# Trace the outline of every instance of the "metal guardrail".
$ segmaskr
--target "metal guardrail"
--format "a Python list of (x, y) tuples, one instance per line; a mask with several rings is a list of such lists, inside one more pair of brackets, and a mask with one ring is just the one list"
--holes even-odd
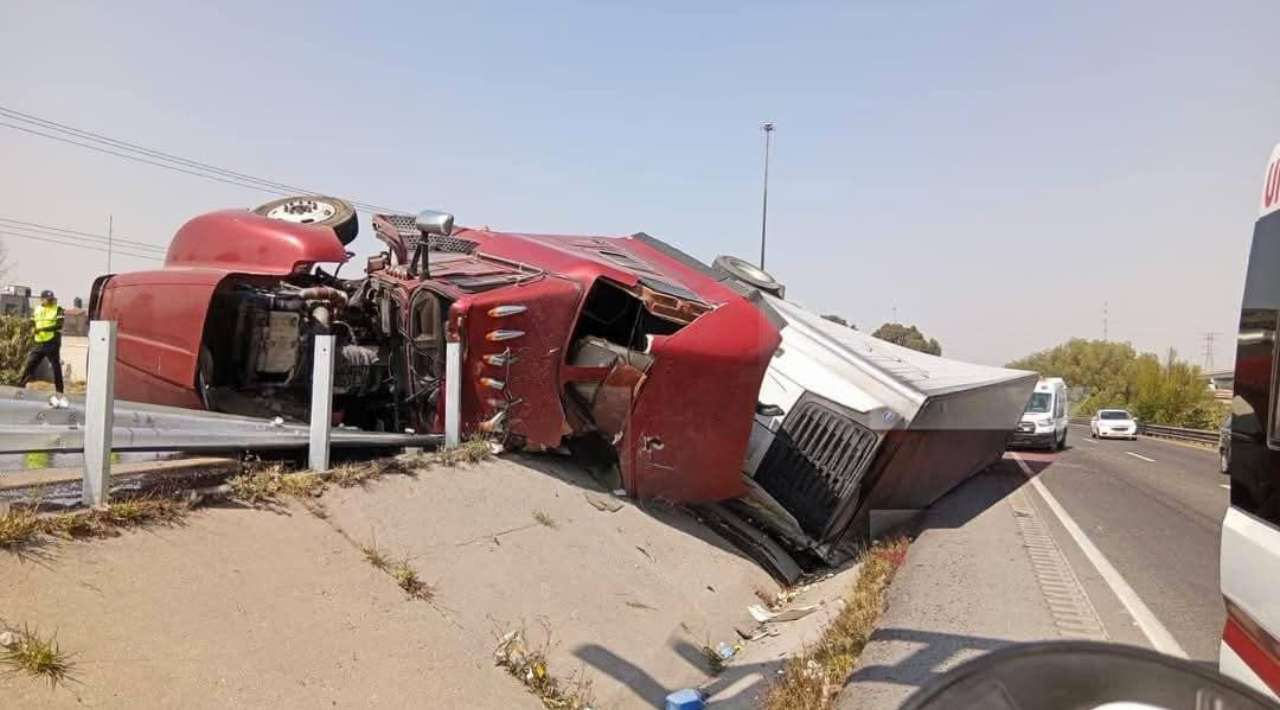
[(1141, 423), (1140, 428), (1140, 433), (1145, 435), (1194, 442), (1216, 444), (1219, 440), (1219, 432), (1214, 430), (1203, 430)]
[(191, 452), (307, 449), (313, 471), (327, 471), (331, 447), (396, 448), (438, 446), (445, 436), (365, 431), (331, 426), (334, 335), (317, 335), (312, 388), (312, 413), (310, 425), (285, 423), (281, 418), (263, 419), (116, 400), (114, 395), (116, 323), (104, 321), (90, 322), (87, 392), (82, 400), (69, 401), (65, 407), (51, 408), (21, 389), (0, 386), (0, 453), (53, 452), (84, 452), (83, 500), (88, 507), (106, 504), (110, 486), (112, 451), (182, 451)]
[[(1148, 436), (1201, 443), (1216, 444), (1219, 440), (1219, 432), (1215, 430), (1205, 430), (1153, 424), (1139, 422), (1139, 434)], [(1071, 417), (1070, 423), (1085, 426), (1090, 424), (1091, 418)]]

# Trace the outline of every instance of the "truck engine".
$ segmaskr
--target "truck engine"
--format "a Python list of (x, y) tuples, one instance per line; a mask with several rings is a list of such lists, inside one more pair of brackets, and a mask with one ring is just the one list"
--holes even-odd
[(392, 310), (392, 298), (368, 279), (340, 280), (318, 269), (314, 273), (286, 280), (243, 277), (229, 279), (214, 293), (200, 356), (197, 384), (206, 409), (259, 416), (265, 412), (294, 419), (305, 419), (309, 405), (314, 335), (333, 334), (337, 339), (334, 394), (336, 411), (342, 412), (342, 423), (368, 430), (390, 430), (400, 423), (394, 409), (396, 387), (390, 366), (394, 359), (392, 344), (399, 338), (391, 319), (379, 316)]

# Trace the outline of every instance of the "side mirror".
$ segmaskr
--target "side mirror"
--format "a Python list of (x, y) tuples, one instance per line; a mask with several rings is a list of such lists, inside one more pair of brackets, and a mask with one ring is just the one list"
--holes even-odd
[(452, 214), (434, 210), (422, 210), (415, 219), (415, 227), (425, 235), (449, 236), (452, 232), (454, 219)]

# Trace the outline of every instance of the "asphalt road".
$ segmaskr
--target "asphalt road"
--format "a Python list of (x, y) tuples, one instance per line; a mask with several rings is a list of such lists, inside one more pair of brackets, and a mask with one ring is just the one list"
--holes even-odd
[(1216, 451), (1155, 439), (1093, 441), (1087, 427), (1072, 427), (1068, 449), (1056, 454), (1018, 452), (1039, 474), (1039, 478), (1194, 661), (1215, 662), (1225, 613), (1219, 589), (1219, 543), (1221, 523), (1229, 501), (1228, 479), (1219, 473)]

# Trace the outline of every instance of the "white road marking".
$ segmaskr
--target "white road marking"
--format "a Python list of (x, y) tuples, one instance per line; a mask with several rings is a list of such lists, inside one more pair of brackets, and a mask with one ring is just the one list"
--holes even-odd
[(1145, 461), (1150, 462), (1155, 462), (1155, 459), (1149, 458), (1145, 456), (1132, 452), (1125, 451), (1126, 454)]
[(1156, 650), (1163, 653), (1186, 659), (1188, 654), (1115, 568), (1034, 474), (1025, 461), (1018, 454), (1011, 454), (1012, 458), (1016, 461), (1032, 485), (1101, 576), (1125, 607)]

